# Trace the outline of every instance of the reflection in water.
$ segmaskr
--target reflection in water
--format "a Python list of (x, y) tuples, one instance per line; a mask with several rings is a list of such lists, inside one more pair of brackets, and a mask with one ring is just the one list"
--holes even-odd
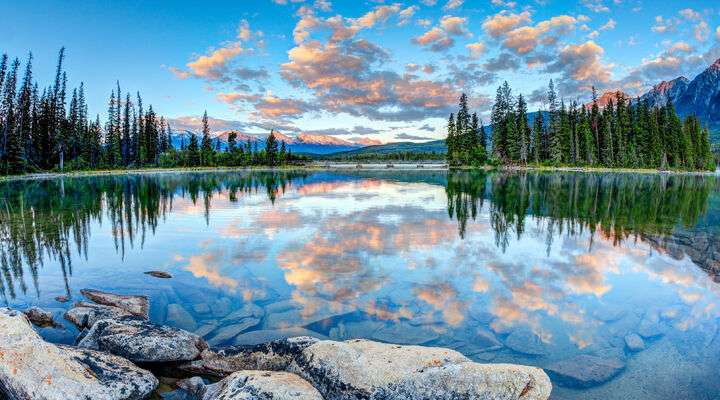
[[(711, 176), (554, 173), (516, 173), (404, 171), (342, 172), (264, 172), (134, 175), (3, 183), (0, 187), (1, 292), (6, 304), (19, 307), (35, 304), (54, 308), (53, 295), (75, 296), (82, 287), (149, 294), (152, 319), (202, 333), (214, 346), (271, 337), (287, 327), (337, 339), (368, 337), (378, 340), (452, 347), (479, 361), (526, 363), (543, 367), (581, 353), (609, 356), (628, 361), (628, 372), (604, 386), (582, 392), (558, 387), (555, 398), (615, 398), (619, 392), (634, 398), (701, 397), (720, 388), (705, 376), (718, 367), (720, 291), (712, 278), (718, 273), (720, 210), (717, 179)], [(637, 332), (646, 335), (648, 349), (636, 355), (625, 352), (624, 335)], [(141, 273), (149, 268), (172, 271), (173, 279), (159, 282)], [(237, 323), (250, 304), (262, 308), (262, 317)], [(626, 386), (638, 376), (643, 376), (652, 389)], [(671, 380), (660, 372), (677, 374)]]

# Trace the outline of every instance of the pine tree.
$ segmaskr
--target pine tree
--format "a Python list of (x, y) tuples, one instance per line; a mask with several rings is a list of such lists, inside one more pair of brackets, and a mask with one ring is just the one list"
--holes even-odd
[(195, 134), (191, 133), (190, 139), (187, 151), (188, 153), (188, 165), (192, 167), (200, 165), (200, 157), (197, 138)]
[(447, 159), (448, 163), (452, 164), (454, 163), (455, 155), (457, 151), (456, 147), (457, 141), (456, 127), (454, 113), (451, 113), (448, 121), (446, 142), (447, 152)]
[(535, 163), (539, 163), (542, 159), (542, 140), (544, 136), (544, 129), (543, 112), (538, 110), (535, 114), (533, 129), (532, 152), (533, 159)]
[(518, 96), (517, 107), (517, 120), (516, 124), (517, 128), (517, 139), (519, 142), (519, 160), (521, 164), (525, 165), (528, 161), (530, 137), (530, 129), (527, 116), (527, 105), (522, 94)]
[(212, 155), (213, 151), (211, 142), (209, 134), (209, 129), (207, 111), (205, 111), (202, 120), (202, 132), (203, 134), (202, 139), (201, 162), (202, 166), (207, 166), (212, 164)]
[(548, 87), (548, 91), (547, 95), (549, 111), (549, 124), (547, 129), (548, 143), (548, 159), (557, 165), (562, 164), (562, 154), (563, 146), (562, 141), (561, 126), (562, 122), (560, 113), (558, 109), (558, 101), (553, 80), (551, 79)]
[(131, 104), (129, 91), (126, 96), (123, 114), (122, 133), (121, 145), (122, 157), (122, 164), (127, 167), (131, 162), (131, 148), (132, 144), (131, 139)]
[(266, 149), (265, 149), (267, 160), (269, 166), (275, 166), (277, 161), (278, 143), (273, 130), (272, 129), (266, 141)]

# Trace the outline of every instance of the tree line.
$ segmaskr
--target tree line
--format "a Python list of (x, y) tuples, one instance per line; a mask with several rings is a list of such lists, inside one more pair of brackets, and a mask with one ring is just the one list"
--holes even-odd
[(123, 92), (118, 81), (109, 96), (106, 123), (101, 123), (99, 114), (92, 119), (88, 112), (84, 83), (71, 90), (67, 87), (67, 74), (64, 70), (65, 48), (60, 48), (54, 81), (42, 90), (33, 75), (33, 54), (29, 53), (23, 69), (18, 58), (11, 60), (6, 53), (0, 56), (0, 174), (19, 174), (29, 172), (97, 169), (137, 168), (141, 167), (275, 165), (298, 160), (286, 147), (285, 143), (278, 143), (272, 131), (263, 149), (258, 149), (257, 142), (240, 145), (232, 142), (232, 134), (224, 152), (217, 137), (214, 143), (210, 135), (206, 112), (203, 119), (203, 130), (200, 144), (194, 133), (190, 135), (187, 147), (183, 142), (178, 150), (173, 144), (173, 134), (168, 120), (156, 113), (151, 104), (145, 110), (140, 93)]
[(477, 121), (477, 114), (469, 114), (467, 95), (461, 94), (457, 115), (451, 114), (448, 124), (447, 143), (447, 159), (451, 165), (481, 165), (485, 164), (516, 165), (587, 166), (617, 168), (638, 168), (690, 170), (715, 170), (715, 163), (711, 149), (709, 129), (703, 126), (697, 116), (688, 116), (682, 121), (671, 102), (659, 107), (651, 107), (647, 101), (630, 99), (618, 91), (605, 107), (600, 107), (594, 87), (591, 105), (584, 105), (573, 101), (568, 105), (559, 96), (551, 79), (546, 96), (547, 109), (530, 114), (527, 109), (527, 102), (523, 95), (514, 96), (508, 83), (504, 82), (498, 89), (491, 113), (492, 143), (488, 143), (485, 127)]

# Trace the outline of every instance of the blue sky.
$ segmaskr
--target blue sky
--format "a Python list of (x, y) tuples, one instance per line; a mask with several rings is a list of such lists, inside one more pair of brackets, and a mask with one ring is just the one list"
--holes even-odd
[(457, 95), (464, 90), (471, 96), (473, 108), (486, 119), (496, 87), (505, 80), (531, 100), (531, 110), (542, 106), (542, 91), (551, 77), (557, 81), (564, 99), (588, 100), (590, 86), (638, 94), (659, 81), (684, 75), (690, 78), (720, 57), (720, 5), (712, 1), (586, 0), (569, 1), (439, 0), (400, 1), (292, 0), (253, 0), (218, 2), (89, 1), (77, 2), (38, 1), (23, 2), (0, 0), (0, 15), (12, 16), (0, 25), (0, 51), (24, 59), (29, 50), (34, 52), (36, 77), (45, 85), (51, 81), (58, 48), (66, 45), (70, 85), (85, 81), (92, 112), (104, 114), (109, 93), (118, 79), (124, 92), (140, 90), (146, 103), (152, 103), (158, 112), (172, 118), (176, 128), (197, 126), (198, 116), (207, 108), (216, 130), (235, 128), (247, 133), (263, 133), (274, 127), (287, 134), (309, 133), (333, 135), (346, 140), (368, 139), (386, 141), (442, 137), (447, 114), (454, 109)]

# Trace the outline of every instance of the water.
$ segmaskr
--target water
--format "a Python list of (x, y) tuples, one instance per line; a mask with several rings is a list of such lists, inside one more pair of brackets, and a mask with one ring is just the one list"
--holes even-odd
[[(364, 337), (384, 341), (452, 347), (477, 361), (522, 363), (544, 367), (584, 354), (616, 358), (627, 364), (623, 372), (603, 385), (582, 389), (554, 384), (554, 399), (720, 399), (719, 288), (716, 277), (720, 267), (720, 194), (715, 176), (554, 173), (449, 173), (442, 171), (348, 171), (340, 172), (247, 172), (133, 175), (0, 183), (0, 301), (11, 307), (40, 306), (55, 312), (57, 320), (71, 303), (57, 303), (55, 296), (66, 295), (81, 300), (80, 289), (89, 288), (150, 296), (152, 320), (199, 332), (214, 345), (253, 343), (281, 336), (306, 333), (337, 339)], [(72, 343), (77, 331), (68, 322), (63, 329), (43, 328), (40, 334), (53, 342)], [(624, 336), (635, 331), (650, 335), (644, 351), (632, 353), (625, 349)], [(173, 279), (159, 279), (143, 274), (151, 269), (171, 272)]]

